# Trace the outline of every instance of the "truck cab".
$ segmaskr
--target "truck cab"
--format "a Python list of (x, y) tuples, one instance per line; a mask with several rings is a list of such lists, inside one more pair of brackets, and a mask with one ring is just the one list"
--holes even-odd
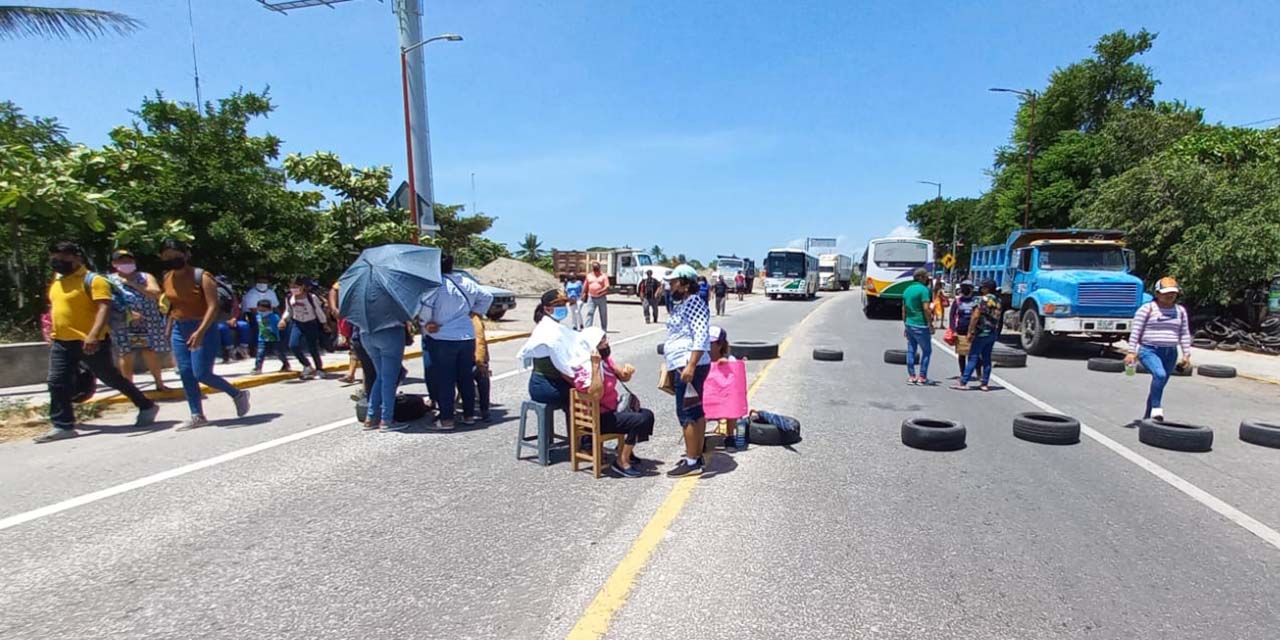
[(1069, 230), (1026, 230), (1014, 232), (1003, 247), (986, 247), (976, 250), (974, 273), (982, 277), (996, 276), (1006, 306), (1004, 325), (1018, 332), (1024, 349), (1033, 355), (1044, 355), (1056, 339), (1074, 339), (1112, 341), (1126, 337), (1137, 308), (1151, 298), (1143, 291), (1142, 280), (1131, 274), (1135, 265), (1134, 253), (1125, 247), (1121, 231)]

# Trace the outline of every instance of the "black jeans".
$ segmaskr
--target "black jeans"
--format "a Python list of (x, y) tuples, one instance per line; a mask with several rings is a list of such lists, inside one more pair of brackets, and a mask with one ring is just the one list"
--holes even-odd
[(601, 433), (608, 433), (625, 434), (624, 443), (633, 446), (638, 442), (647, 442), (652, 434), (655, 422), (655, 415), (651, 410), (642, 408), (638, 412), (624, 411), (612, 412), (602, 411), (600, 415), (601, 425)]
[(50, 398), (50, 420), (56, 428), (73, 429), (76, 421), (72, 399), (75, 393), (74, 379), (78, 363), (84, 362), (97, 379), (129, 398), (138, 409), (147, 409), (155, 405), (137, 387), (123, 377), (113, 362), (109, 339), (99, 342), (99, 349), (93, 354), (84, 354), (83, 342), (54, 340), (51, 346), (47, 381)]
[(356, 356), (361, 368), (362, 374), (362, 384), (366, 399), (369, 395), (377, 376), (375, 365), (371, 357), (364, 347), (360, 338), (357, 336), (352, 338), (349, 342), (351, 349)]

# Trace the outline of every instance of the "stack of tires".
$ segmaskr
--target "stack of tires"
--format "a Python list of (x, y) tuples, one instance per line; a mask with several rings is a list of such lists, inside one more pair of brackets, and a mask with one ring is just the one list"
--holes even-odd
[(1249, 324), (1238, 318), (1220, 317), (1208, 322), (1194, 336), (1193, 346), (1203, 349), (1213, 349), (1225, 351), (1243, 350), (1252, 353), (1268, 355), (1280, 355), (1280, 316), (1271, 316), (1262, 321), (1256, 331), (1251, 330)]

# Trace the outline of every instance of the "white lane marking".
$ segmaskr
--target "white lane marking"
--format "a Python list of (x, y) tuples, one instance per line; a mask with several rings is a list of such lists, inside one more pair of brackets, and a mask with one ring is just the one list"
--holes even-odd
[[(356, 423), (356, 418), (348, 418), (309, 429), (144, 477), (8, 517), (0, 520), (0, 531), (44, 517), (65, 511), (214, 466)], [(666, 329), (657, 329), (613, 342), (616, 346), (660, 333)], [(493, 377), (493, 382), (529, 372), (522, 368)], [(737, 307), (741, 309), (758, 304), (753, 302)]]
[[(1081, 433), (1085, 435), (1227, 519), (1255, 535), (1274, 547), (1280, 550), (1280, 533), (1237, 508), (1211, 494), (1113, 439), (1081, 422)], [(1046, 412), (1067, 415), (1054, 407), (1024, 391), (1006, 380), (993, 374), (992, 379), (1022, 399)], [(935, 338), (932, 343), (954, 356), (955, 352), (946, 344)]]
[(210, 467), (355, 423), (356, 418), (349, 418), (309, 429), (172, 469), (147, 476), (6, 518), (0, 521), (0, 530), (4, 530), (33, 520), (65, 511)]

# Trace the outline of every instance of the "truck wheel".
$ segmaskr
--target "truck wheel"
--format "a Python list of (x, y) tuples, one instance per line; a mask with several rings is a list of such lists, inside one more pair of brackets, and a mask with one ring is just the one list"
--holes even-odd
[(1029, 308), (1023, 312), (1020, 329), (1021, 345), (1028, 354), (1040, 356), (1045, 355), (1050, 348), (1051, 336), (1045, 332), (1042, 319), (1034, 308)]
[(778, 294), (768, 294), (767, 297), (771, 300), (776, 300), (778, 296), (776, 295)]
[(874, 319), (879, 311), (878, 299), (871, 297), (867, 297), (863, 307), (864, 315), (867, 319)]
[(846, 291), (850, 290), (851, 286), (851, 282), (843, 282), (841, 285), (841, 290)]

